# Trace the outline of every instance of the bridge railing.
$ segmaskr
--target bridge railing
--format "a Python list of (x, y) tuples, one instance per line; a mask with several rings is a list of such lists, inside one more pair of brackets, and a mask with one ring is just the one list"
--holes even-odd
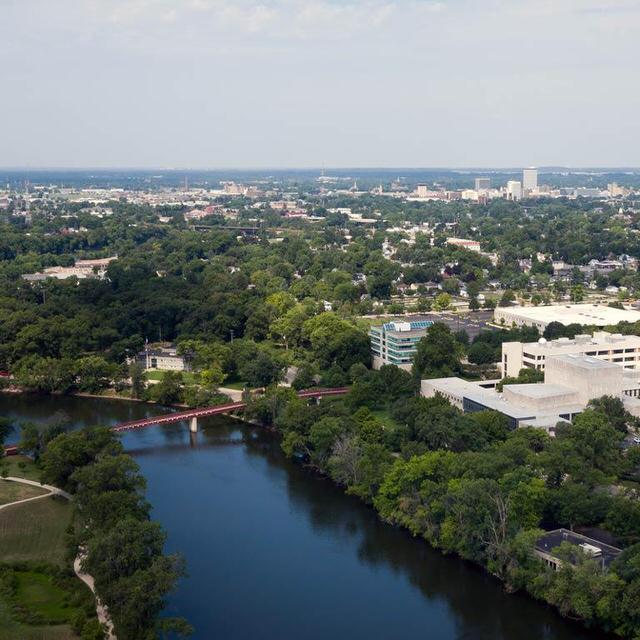
[[(173, 423), (200, 417), (207, 417), (230, 412), (243, 410), (246, 406), (246, 402), (237, 402), (203, 408), (199, 408), (178, 412), (122, 423), (112, 427), (112, 431), (121, 432), (131, 430), (148, 426)], [(343, 395), (349, 392), (349, 387), (334, 388), (306, 391), (302, 391), (297, 394), (299, 398), (319, 398), (327, 396), (332, 396)]]

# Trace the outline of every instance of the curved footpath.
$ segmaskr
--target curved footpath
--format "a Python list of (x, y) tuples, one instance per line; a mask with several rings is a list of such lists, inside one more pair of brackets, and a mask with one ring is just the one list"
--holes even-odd
[(0, 505), (0, 510), (5, 509), (12, 506), (46, 498), (52, 495), (60, 495), (68, 500), (72, 499), (70, 494), (50, 485), (41, 484), (38, 482), (16, 477), (8, 477), (3, 479), (3, 480), (15, 482), (45, 489), (49, 492), (33, 497), (23, 499), (6, 504)]
[[(85, 555), (81, 552), (74, 560), (74, 571), (76, 575), (93, 593), (96, 601), (96, 613), (99, 621), (106, 629), (106, 638), (109, 640), (117, 640), (114, 630), (114, 626), (108, 612), (108, 608), (101, 601), (95, 591), (95, 582), (92, 576), (82, 571), (82, 561)], [(15, 501), (11, 503), (0, 505), (0, 510), (13, 506), (49, 497), (53, 495), (58, 495), (70, 501), (73, 499), (72, 495), (65, 491), (51, 485), (41, 484), (39, 482), (17, 477), (8, 477), (3, 479), (9, 481), (46, 489), (48, 492), (42, 495)]]

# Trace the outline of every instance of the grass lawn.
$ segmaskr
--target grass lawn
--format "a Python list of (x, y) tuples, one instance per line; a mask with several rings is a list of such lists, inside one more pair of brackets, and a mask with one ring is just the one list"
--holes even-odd
[[(161, 370), (151, 370), (144, 373), (147, 380), (152, 381), (161, 381), (163, 378), (166, 372)], [(181, 371), (183, 382), (186, 384), (193, 384), (198, 382), (198, 375), (193, 372)]]
[(224, 388), (230, 388), (228, 389), (238, 390), (242, 391), (247, 386), (245, 382), (240, 381), (237, 381), (233, 382), (224, 382), (223, 384), (219, 385)]
[(386, 409), (379, 409), (377, 410), (372, 410), (371, 413), (377, 418), (381, 421), (384, 426), (392, 428), (401, 426), (391, 415), (390, 411)]
[(71, 521), (73, 507), (65, 499), (58, 497), (49, 497), (41, 500), (9, 507), (0, 512), (0, 562), (8, 563), (23, 562), (44, 562), (60, 566), (65, 566), (65, 531)]
[(15, 596), (20, 603), (29, 610), (41, 616), (51, 624), (64, 623), (68, 621), (70, 610), (65, 591), (54, 583), (52, 576), (32, 571), (16, 571), (17, 585)]
[(0, 505), (38, 496), (48, 492), (44, 489), (40, 488), (0, 479)]
[[(15, 586), (11, 592), (0, 588), (0, 640), (79, 640), (68, 623), (80, 609), (91, 616), (94, 608), (93, 595), (76, 577), (54, 578), (47, 569), (20, 565), (19, 570), (14, 570)], [(63, 498), (46, 497), (41, 500), (8, 507), (0, 512), (0, 563), (43, 563), (69, 568), (69, 562), (66, 558), (65, 532), (72, 519), (73, 505)], [(39, 481), (39, 471), (32, 460), (17, 456), (4, 459), (4, 467), (10, 475)], [(0, 480), (0, 504), (43, 493), (43, 489)], [(25, 618), (13, 608), (17, 605), (32, 617), (31, 621), (39, 624), (25, 624), (30, 618)]]
[[(9, 456), (0, 460), (0, 471), (5, 468), (7, 471), (7, 475), (10, 476), (25, 478), (31, 480), (40, 481), (40, 472), (32, 460), (24, 456)], [(23, 463), (21, 468), (21, 463)]]
[(93, 618), (94, 604), (93, 596), (86, 586), (74, 577), (55, 577), (54, 573), (44, 567), (34, 568), (23, 567), (19, 570), (0, 572), (0, 640), (69, 640), (77, 638), (71, 629), (69, 624), (80, 611)]

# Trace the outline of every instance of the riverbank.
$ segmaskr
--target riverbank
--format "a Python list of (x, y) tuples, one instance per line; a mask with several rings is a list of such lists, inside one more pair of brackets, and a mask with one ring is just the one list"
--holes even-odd
[[(277, 398), (267, 396), (246, 410), (267, 420), (281, 431), (283, 452), (293, 460), (300, 460), (325, 474), (348, 493), (373, 506), (381, 521), (404, 529), (442, 553), (473, 562), (489, 574), (500, 579), (508, 592), (526, 593), (556, 608), (564, 617), (582, 620), (583, 624), (629, 638), (637, 636), (637, 623), (629, 603), (640, 583), (632, 567), (640, 546), (630, 546), (638, 532), (638, 504), (631, 497), (600, 492), (597, 505), (590, 496), (624, 472), (626, 461), (619, 445), (622, 433), (611, 424), (609, 414), (596, 407), (582, 413), (554, 439), (535, 428), (511, 429), (501, 414), (488, 411), (464, 414), (439, 397), (429, 399), (413, 397), (411, 382), (398, 371), (363, 372), (345, 402), (311, 407), (292, 399), (286, 407), (277, 407)], [(551, 551), (562, 565), (560, 572), (547, 567), (536, 552), (544, 532), (590, 525), (609, 532), (628, 553), (615, 552), (618, 557), (605, 567), (570, 541)], [(601, 458), (592, 459), (586, 448), (596, 440), (606, 458), (611, 481), (601, 473)], [(391, 409), (397, 425), (383, 423), (368, 407)], [(614, 584), (617, 599), (625, 602), (624, 609), (603, 602), (603, 595)], [(577, 514), (574, 504), (576, 495), (585, 497)], [(633, 518), (628, 524), (620, 522), (619, 511)]]
[[(25, 497), (0, 505), (0, 510), (11, 509), (13, 523), (24, 533), (21, 514), (15, 515), (15, 509), (22, 506), (35, 501), (58, 497), (64, 498), (69, 505), (73, 500), (73, 496), (69, 493), (51, 485), (45, 484), (33, 479), (35, 474), (33, 462), (26, 457), (19, 460), (12, 460), (13, 469), (17, 466), (23, 471), (29, 469), (31, 478), (12, 476), (7, 476), (0, 479), (0, 498), (7, 485), (16, 485), (38, 492), (37, 495)], [(117, 640), (108, 610), (102, 603), (95, 591), (94, 580), (92, 576), (82, 571), (82, 562), (83, 556), (81, 552), (73, 561), (73, 570), (77, 578), (89, 588), (96, 601), (96, 615), (99, 623), (105, 627), (107, 635), (107, 640)], [(47, 538), (48, 551), (52, 554), (46, 561), (55, 561), (55, 554), (59, 556), (67, 549), (62, 550), (60, 543), (56, 544), (50, 528), (42, 534)], [(3, 542), (0, 558), (4, 562), (11, 558), (11, 541), (0, 521), (0, 538)], [(35, 561), (34, 555), (22, 548), (20, 562)], [(56, 517), (52, 511), (50, 517), (46, 517), (47, 524), (51, 527), (55, 527)], [(29, 535), (21, 535), (21, 542), (24, 544)], [(26, 517), (35, 515), (26, 511)], [(38, 540), (44, 536), (39, 534), (35, 536)]]
[[(98, 394), (94, 393), (77, 391), (68, 393), (53, 392), (49, 393), (43, 393), (31, 391), (27, 389), (15, 387), (5, 388), (0, 389), (0, 393), (11, 395), (34, 395), (58, 397), (74, 397), (105, 400), (114, 400), (162, 407), (186, 409), (196, 408), (184, 403), (175, 403), (163, 404), (153, 400), (149, 400), (111, 393), (106, 393)], [(217, 390), (222, 394), (226, 396), (232, 401), (241, 401), (243, 392), (231, 388), (221, 387)]]
[[(184, 616), (197, 628), (192, 640), (222, 637), (228, 640), (243, 640), (248, 637), (276, 637), (282, 640), (354, 639), (387, 640), (400, 634), (420, 636), (427, 629), (432, 640), (454, 640), (461, 637), (486, 637), (496, 640), (601, 640), (602, 635), (585, 631), (583, 627), (562, 619), (555, 611), (523, 595), (507, 595), (496, 580), (476, 566), (442, 554), (402, 530), (382, 523), (375, 511), (296, 462), (286, 459), (273, 433), (227, 416), (203, 419), (196, 439), (185, 428), (161, 427), (126, 433), (121, 438), (126, 450), (136, 459), (147, 482), (147, 499), (153, 506), (153, 517), (167, 532), (166, 552), (184, 554), (188, 575), (167, 599), (163, 616)], [(97, 424), (111, 425), (156, 414), (160, 408), (139, 403), (121, 403), (66, 396), (33, 398), (6, 395), (0, 398), (0, 413), (18, 422), (45, 422), (58, 414), (74, 429)], [(279, 589), (265, 589), (265, 585), (278, 583)]]

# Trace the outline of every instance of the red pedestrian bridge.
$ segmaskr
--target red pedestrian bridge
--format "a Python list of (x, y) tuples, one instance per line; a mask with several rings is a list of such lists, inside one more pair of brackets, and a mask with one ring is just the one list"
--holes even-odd
[[(246, 402), (236, 402), (211, 407), (199, 408), (157, 416), (122, 423), (112, 427), (112, 431), (119, 432), (130, 431), (157, 425), (189, 421), (191, 432), (198, 432), (198, 419), (216, 415), (239, 412), (246, 408)], [(319, 399), (326, 397), (345, 395), (350, 389), (345, 387), (306, 391), (302, 391), (297, 394), (299, 398)]]

